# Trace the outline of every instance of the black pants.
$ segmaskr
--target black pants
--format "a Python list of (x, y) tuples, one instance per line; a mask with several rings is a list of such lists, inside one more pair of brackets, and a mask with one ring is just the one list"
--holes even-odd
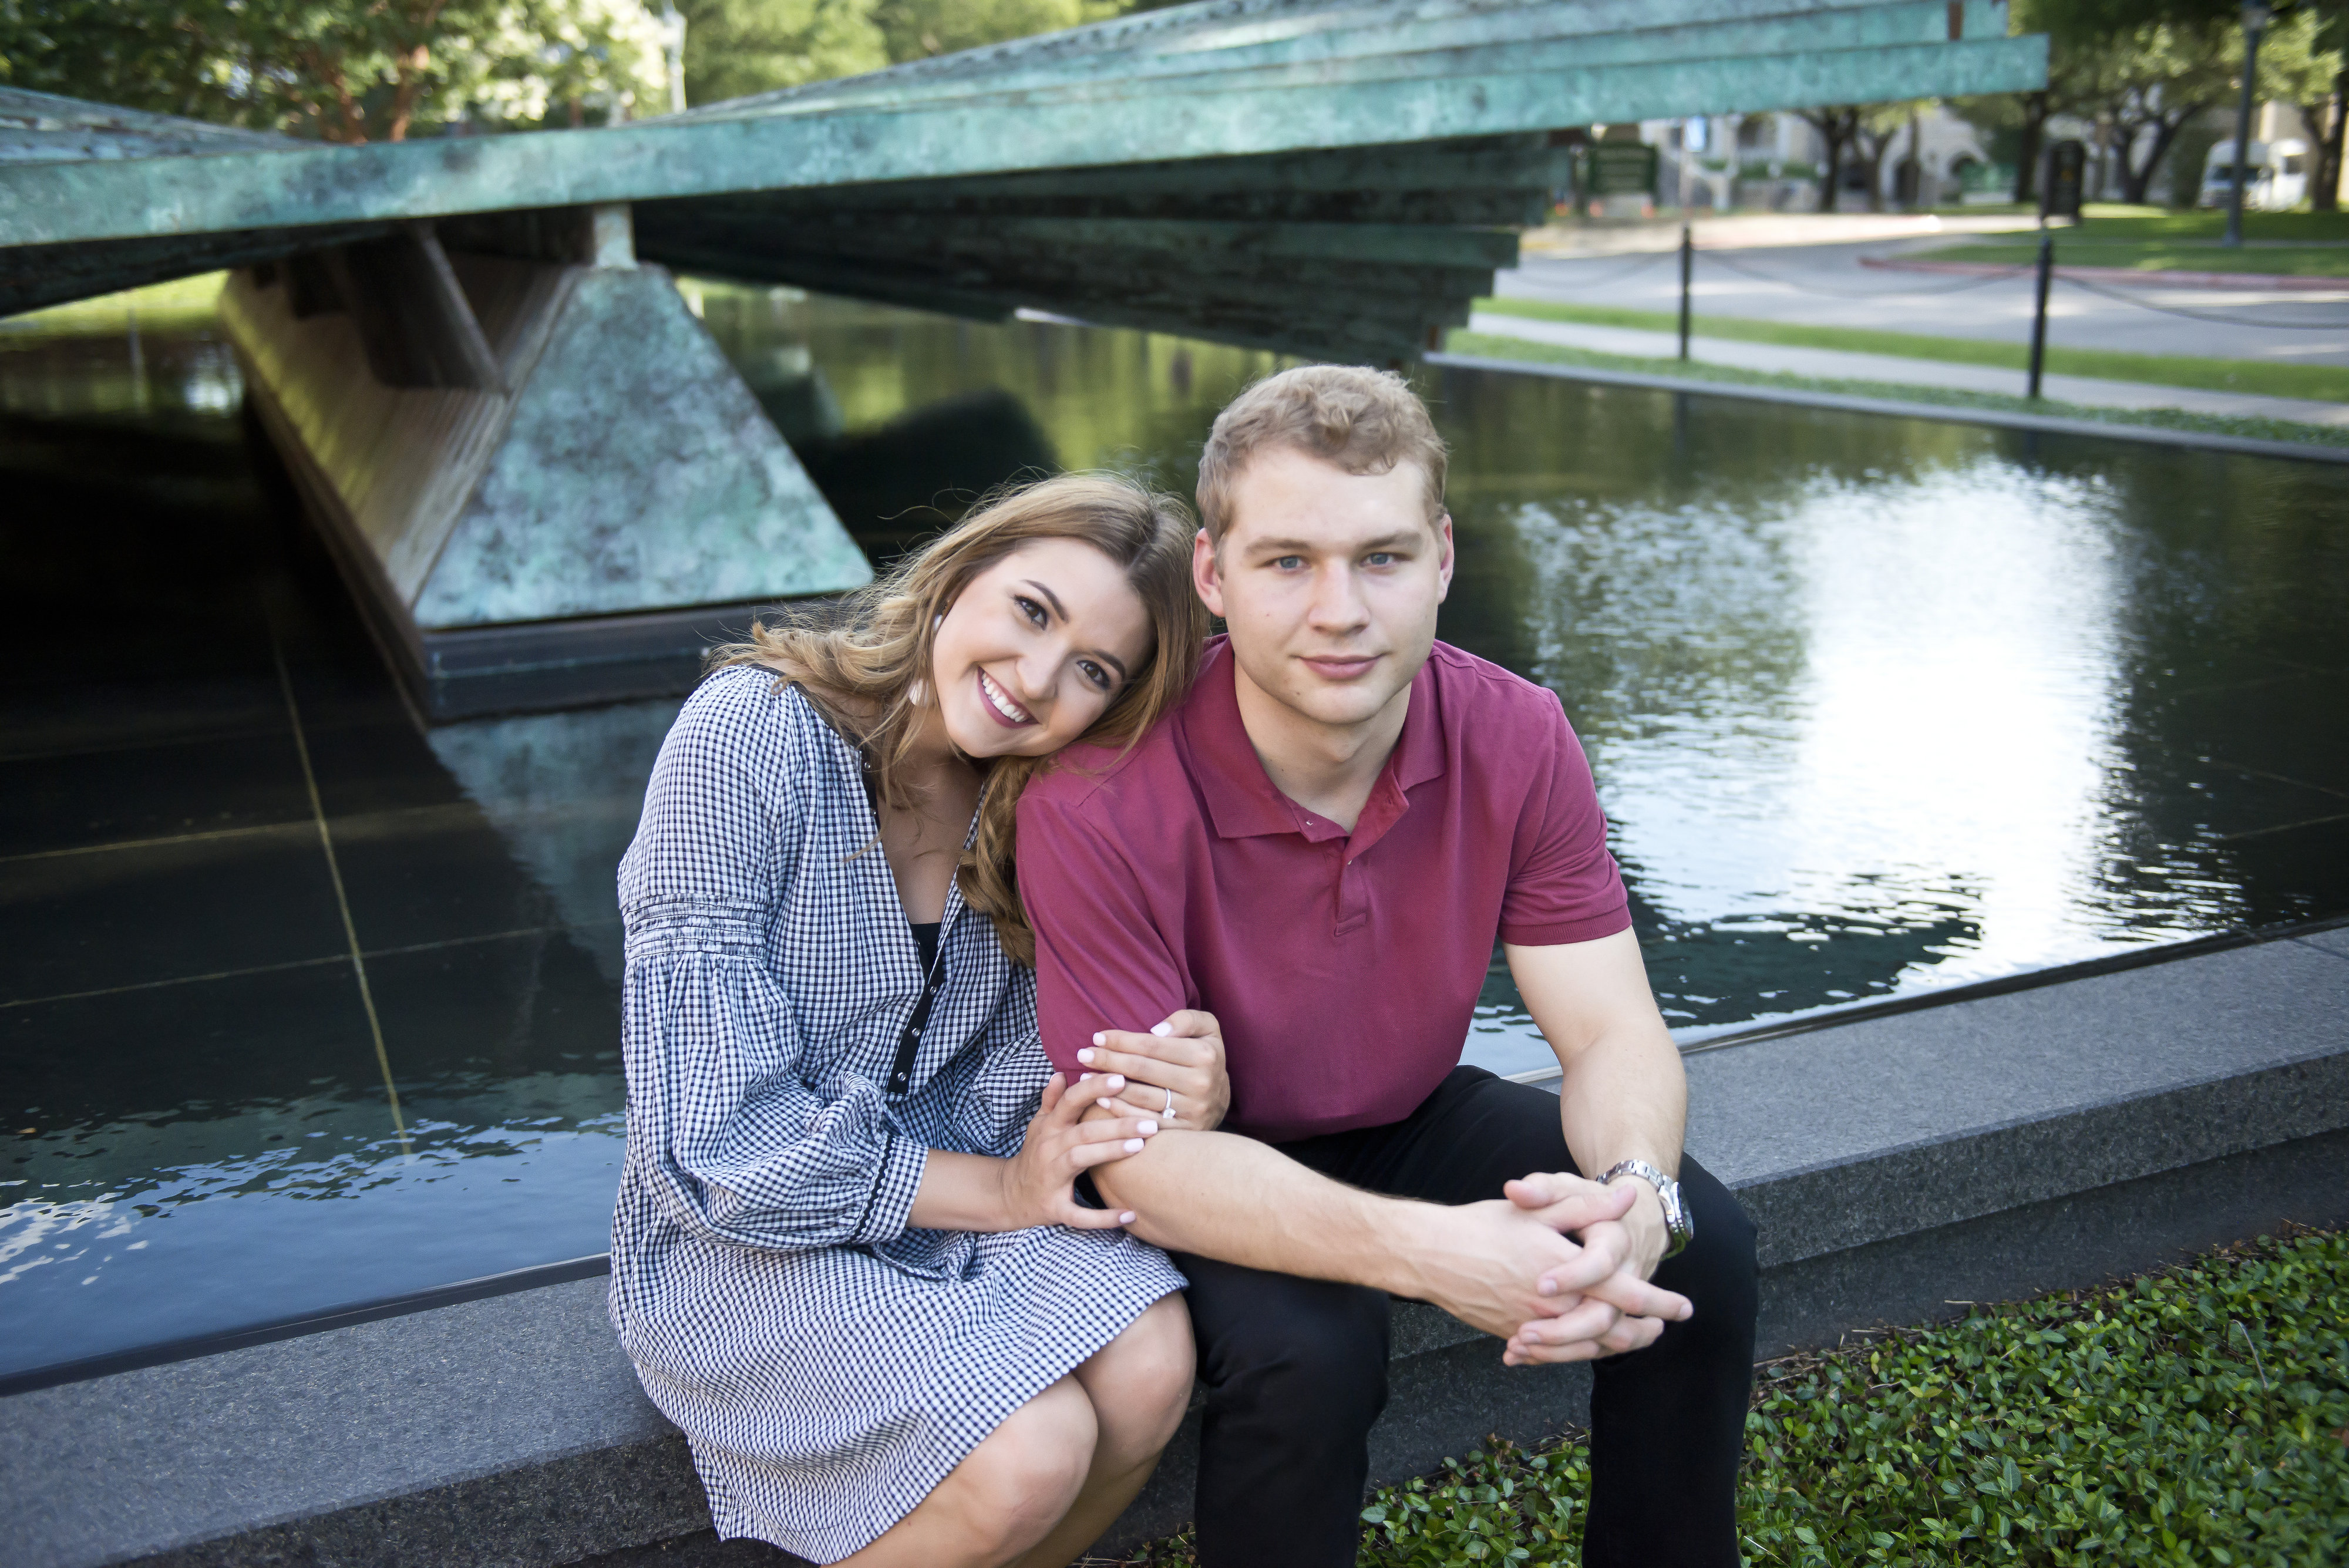
[[(1351, 1568), (1368, 1469), (1367, 1433), (1387, 1399), (1389, 1302), (1384, 1293), (1180, 1255), (1206, 1394), (1196, 1504), (1202, 1568)], [(1696, 1309), (1690, 1322), (1668, 1324), (1654, 1345), (1596, 1363), (1592, 1403), (1592, 1484), (1583, 1550), (1586, 1568), (1736, 1568), (1735, 1483), (1750, 1386), (1757, 1295), (1754, 1227), (1726, 1189), (1686, 1158), (1679, 1178), (1696, 1228), (1692, 1243), (1658, 1270), (1656, 1282), (1687, 1296)], [(1501, 1197), (1504, 1181), (1530, 1172), (1572, 1170), (1555, 1095), (1461, 1066), (1404, 1122), (1281, 1145), (1283, 1152), (1330, 1178), (1373, 1191), (1451, 1204)]]

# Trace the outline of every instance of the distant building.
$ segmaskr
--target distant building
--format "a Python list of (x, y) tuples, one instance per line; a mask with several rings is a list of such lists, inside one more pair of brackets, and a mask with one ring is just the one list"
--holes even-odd
[[(1657, 202), (1665, 207), (1815, 211), (1825, 157), (1824, 140), (1810, 124), (1793, 112), (1763, 112), (1640, 122), (1637, 138), (1660, 151)], [(1896, 130), (1872, 174), (1881, 209), (1891, 211), (2008, 201), (2013, 185), (2013, 168), (1994, 163), (1977, 127), (1935, 103)], [(2214, 146), (2232, 136), (2233, 109), (2213, 109), (2178, 135), (2148, 184), (2149, 202), (2192, 206), (2202, 194), (2206, 161)], [(2087, 197), (2095, 201), (2121, 201), (2126, 194), (2120, 159), (2094, 122), (2060, 115), (2048, 122), (2043, 140), (2079, 140), (2088, 147)], [(2271, 101), (2255, 115), (2253, 141), (2280, 161), (2308, 161), (2318, 137), (2293, 105)], [(1840, 211), (1868, 209), (1871, 173), (1860, 146), (1851, 146), (1842, 160)], [(2344, 170), (2341, 197), (2349, 203), (2349, 170)], [(2302, 192), (2286, 178), (2277, 189)]]
[[(1641, 122), (1639, 137), (1661, 153), (1659, 200), (1667, 205), (1803, 210), (1816, 207), (1825, 156), (1824, 140), (1814, 128), (1794, 113), (1772, 112)], [(1882, 207), (1892, 210), (1956, 204), (1969, 189), (1968, 171), (1987, 171), (1989, 164), (1976, 128), (1935, 104), (1894, 132), (1874, 173)], [(1839, 206), (1848, 211), (1868, 208), (1870, 172), (1859, 146), (1846, 149)]]

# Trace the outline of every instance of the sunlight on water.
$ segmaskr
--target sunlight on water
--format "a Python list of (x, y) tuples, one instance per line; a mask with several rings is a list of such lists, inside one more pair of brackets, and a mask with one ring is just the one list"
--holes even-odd
[[(220, 1331), (602, 1251), (622, 1146), (616, 869), (676, 699), (468, 721), (419, 734), (406, 719), (347, 599), (255, 520), (266, 514), (234, 435), (241, 381), (202, 301), (0, 328), (0, 411), (13, 489), (57, 510), (22, 576), (61, 605), (22, 647), (0, 770), (0, 1372)], [(1440, 635), (1556, 691), (1585, 739), (1660, 1004), (1684, 1043), (1785, 1017), (2190, 937), (2349, 912), (2349, 472), (2315, 466), (1430, 369), (1421, 379), (1452, 447), (1459, 568)], [(993, 327), (811, 296), (691, 284), (701, 316), (859, 541), (884, 561), (1021, 472), (1114, 465), (1185, 493), (1215, 410), (1276, 357), (1040, 319)], [(223, 877), (247, 876), (290, 907), (319, 870), (268, 638), (287, 638), (381, 1015), (380, 1064), (330, 902), (285, 919), (285, 961), (222, 976), (181, 952), (273, 909), (256, 896), (172, 906), (151, 919), (59, 929), (58, 909), (112, 909), (109, 879), (177, 875), (173, 836), (200, 827), (171, 792), (225, 770), (206, 819), (222, 832), (190, 832)], [(129, 592), (202, 668), (147, 659), (90, 673), (89, 607)], [(1502, 969), (1488, 978), (1465, 1057), (1506, 1073), (1551, 1063)]]

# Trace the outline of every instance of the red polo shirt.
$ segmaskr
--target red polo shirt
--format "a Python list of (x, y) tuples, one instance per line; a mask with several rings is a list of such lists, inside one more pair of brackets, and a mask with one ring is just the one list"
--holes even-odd
[(1144, 1031), (1184, 1006), (1212, 1011), (1222, 1023), (1234, 1096), (1227, 1126), (1271, 1142), (1393, 1122), (1408, 1116), (1457, 1064), (1497, 938), (1517, 945), (1563, 944), (1609, 936), (1630, 923), (1586, 759), (1555, 694), (1440, 641), (1413, 681), (1404, 728), (1351, 834), (1280, 794), (1267, 775), (1241, 723), (1228, 646), (1216, 639), (1187, 700), (1131, 752), (1074, 747), (1027, 789), (1019, 809), (1019, 887), (1038, 937), (1039, 1002), (1044, 1049), (1061, 1071), (1080, 1072), (1075, 1054), (1102, 1028)]

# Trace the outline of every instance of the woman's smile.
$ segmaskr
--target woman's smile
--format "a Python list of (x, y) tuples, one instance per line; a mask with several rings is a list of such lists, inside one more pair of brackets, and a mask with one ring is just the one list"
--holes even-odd
[(1017, 701), (982, 669), (977, 672), (977, 679), (986, 708), (989, 714), (1007, 728), (1021, 728), (1035, 722), (1033, 716)]

